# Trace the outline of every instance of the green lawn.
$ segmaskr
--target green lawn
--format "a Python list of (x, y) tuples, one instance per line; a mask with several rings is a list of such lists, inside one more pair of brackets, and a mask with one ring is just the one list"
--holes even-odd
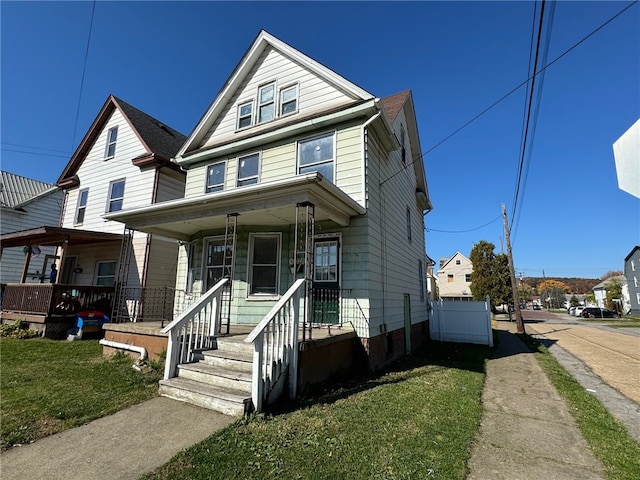
[(490, 351), (487, 347), (432, 344), (427, 348), (405, 359), (392, 371), (381, 376), (339, 386), (291, 406), (275, 415), (260, 415), (248, 421), (240, 421), (176, 456), (171, 462), (143, 478), (150, 479), (377, 479), (412, 479), (425, 478), (464, 479), (467, 473), (466, 462), (482, 414), (481, 391), (483, 386), (485, 361)]
[(154, 370), (143, 373), (132, 369), (133, 359), (124, 355), (118, 355), (109, 360), (102, 357), (102, 349), (97, 340), (86, 340), (71, 342), (35, 338), (24, 340), (9, 338), (0, 338), (0, 421), (1, 446), (3, 450), (17, 444), (29, 443), (37, 439), (109, 414), (157, 395), (160, 374)]

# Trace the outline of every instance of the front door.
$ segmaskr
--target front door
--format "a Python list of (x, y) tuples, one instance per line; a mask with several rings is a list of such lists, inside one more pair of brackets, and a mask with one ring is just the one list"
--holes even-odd
[(340, 322), (340, 241), (339, 237), (325, 237), (315, 239), (314, 246), (313, 302), (313, 322), (324, 324), (336, 324)]

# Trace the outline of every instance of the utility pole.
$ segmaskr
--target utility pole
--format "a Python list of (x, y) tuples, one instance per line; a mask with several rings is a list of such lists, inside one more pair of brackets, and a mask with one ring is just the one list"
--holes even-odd
[(505, 234), (505, 241), (507, 249), (508, 262), (509, 266), (512, 289), (513, 291), (514, 307), (516, 318), (516, 323), (517, 333), (522, 334), (526, 333), (523, 322), (520, 307), (518, 290), (518, 286), (516, 278), (512, 255), (512, 252), (510, 240), (510, 234), (508, 224), (506, 209), (505, 205), (502, 203), (502, 210)]

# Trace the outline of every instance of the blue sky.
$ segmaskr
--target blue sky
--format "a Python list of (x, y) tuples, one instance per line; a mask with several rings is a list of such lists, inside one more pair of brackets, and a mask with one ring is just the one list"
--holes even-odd
[[(110, 93), (189, 135), (259, 31), (264, 29), (380, 98), (410, 88), (413, 93), (433, 211), (426, 216), (427, 254), (437, 261), (458, 251), (468, 256), (474, 244), (483, 239), (494, 243), (499, 254), (504, 237), (500, 206), (504, 202), (511, 222), (520, 156), (527, 86), (519, 89), (439, 146), (432, 148), (527, 79), (535, 3), (526, 1), (508, 2), (97, 2), (82, 81), (93, 6), (93, 2), (1, 2), (1, 166), (4, 171), (54, 183)], [(608, 270), (622, 270), (624, 257), (640, 242), (640, 200), (618, 189), (611, 144), (640, 117), (640, 4), (636, 4), (545, 70), (534, 135), (529, 136), (531, 150), (524, 165), (512, 237), (515, 268), (525, 276), (601, 277)], [(556, 3), (549, 36), (547, 63), (554, 60), (632, 2), (561, 1)]]

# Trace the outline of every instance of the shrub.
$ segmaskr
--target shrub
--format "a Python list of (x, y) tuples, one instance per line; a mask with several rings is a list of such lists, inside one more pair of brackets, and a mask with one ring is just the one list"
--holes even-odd
[(40, 336), (39, 332), (33, 329), (30, 329), (27, 321), (21, 320), (17, 320), (11, 324), (4, 324), (0, 325), (0, 337), (14, 338), (21, 339), (25, 339), (32, 338)]

